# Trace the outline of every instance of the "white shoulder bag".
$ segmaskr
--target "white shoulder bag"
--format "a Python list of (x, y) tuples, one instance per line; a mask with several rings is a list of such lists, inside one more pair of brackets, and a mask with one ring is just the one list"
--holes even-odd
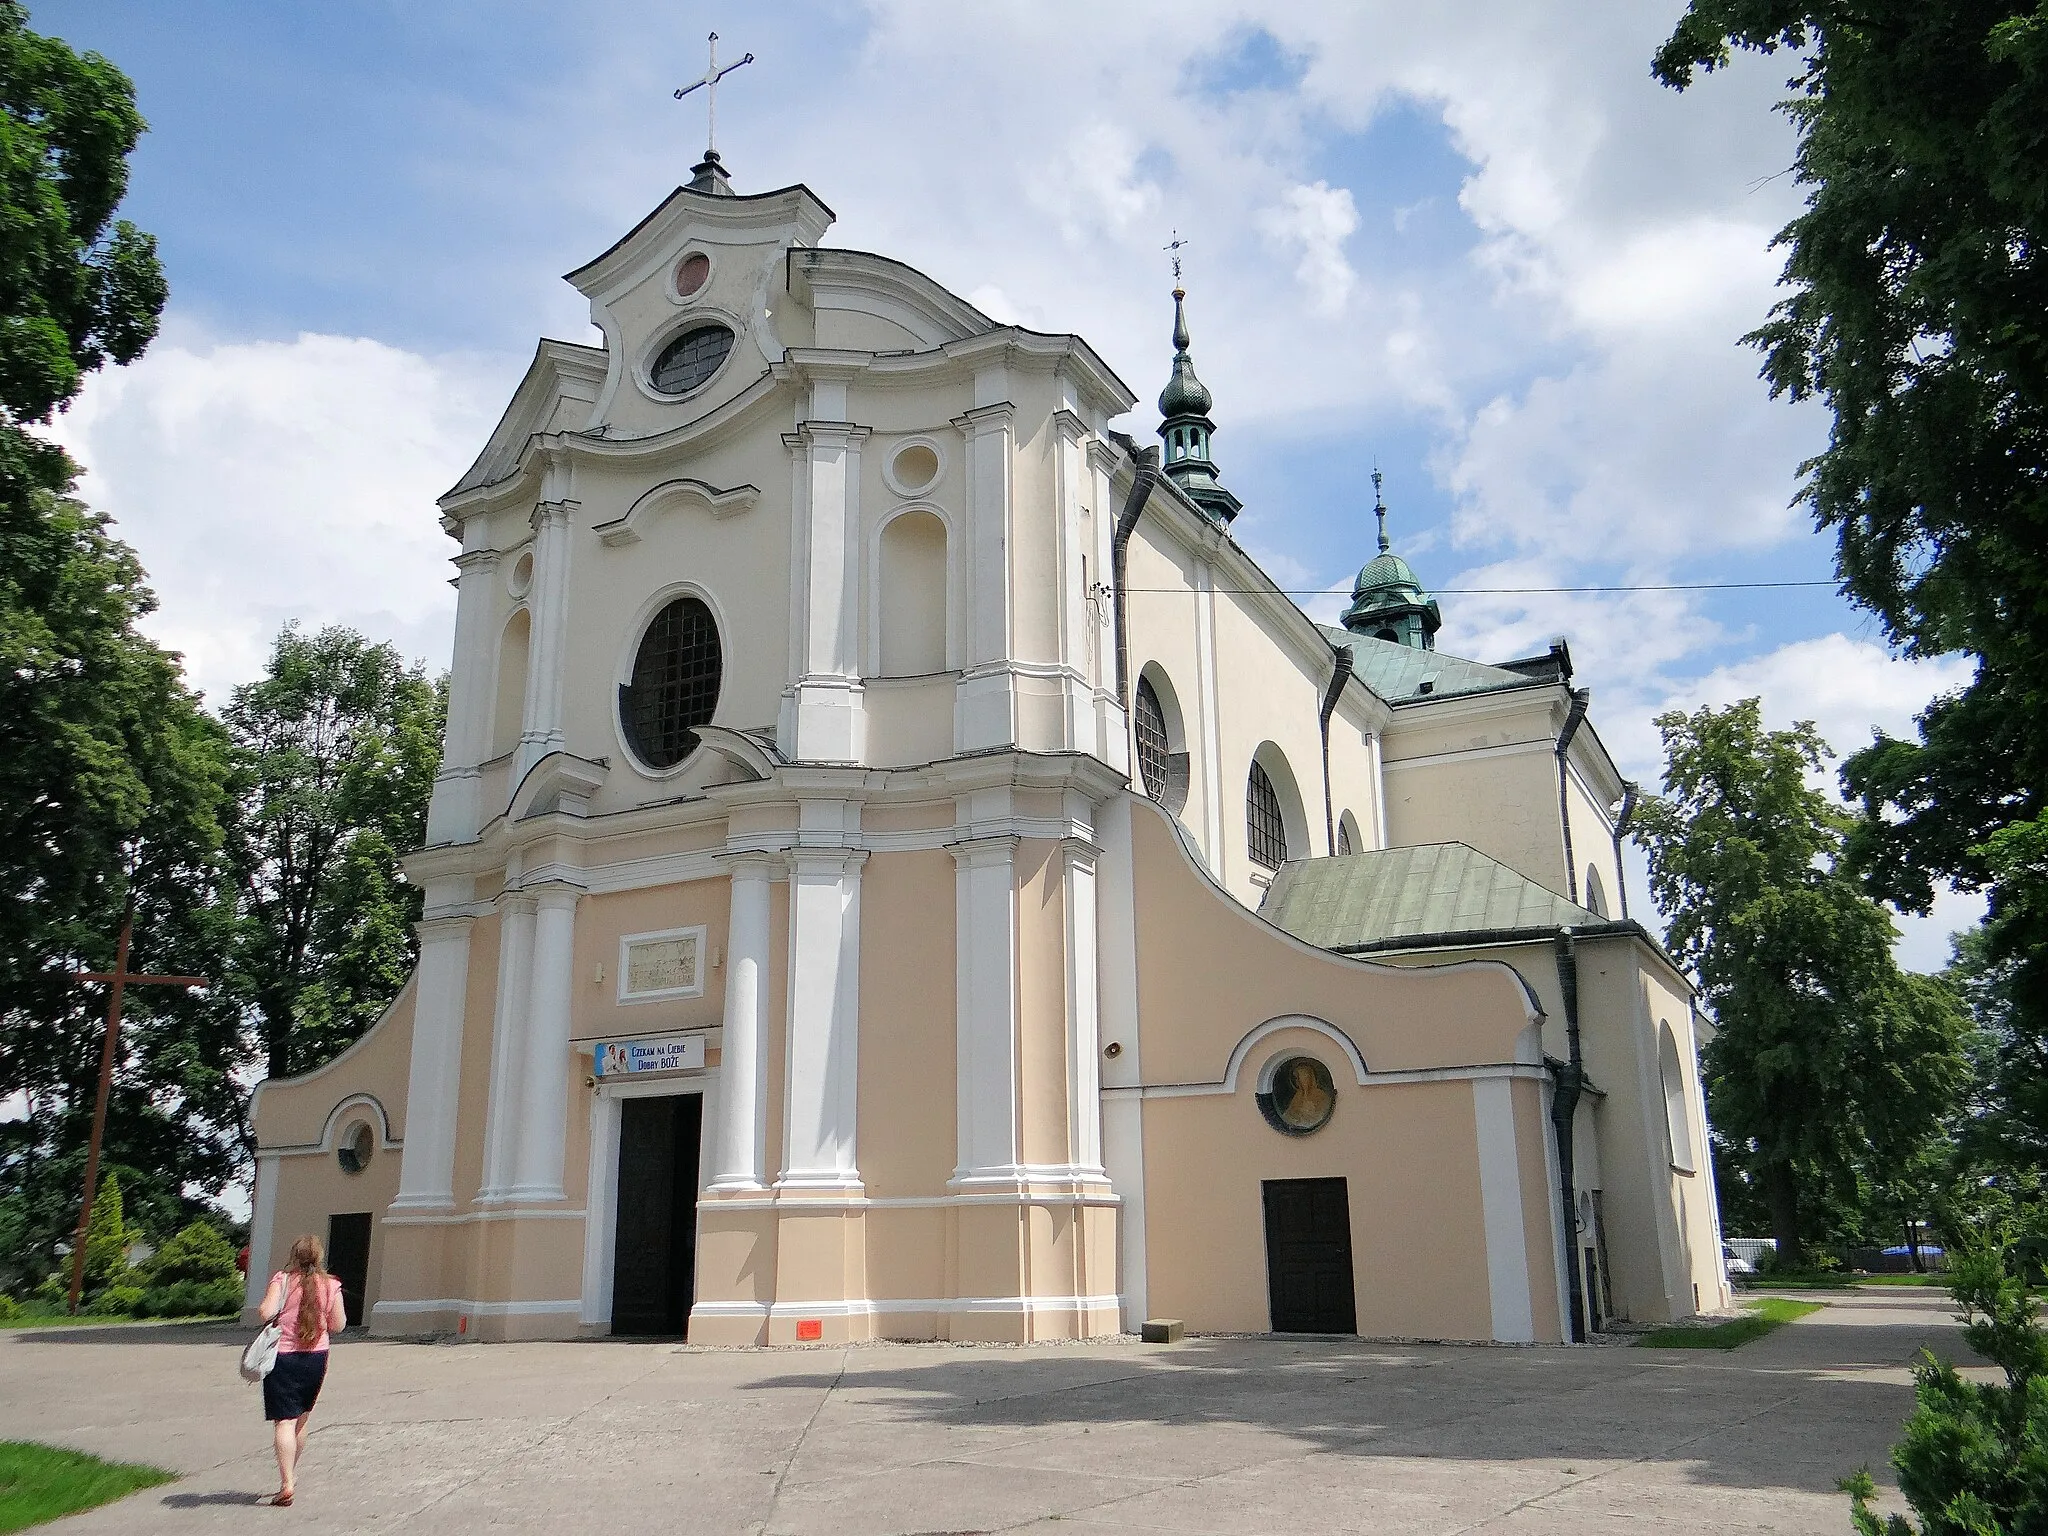
[[(262, 1381), (273, 1369), (281, 1341), (281, 1325), (276, 1317), (261, 1328), (242, 1353), (239, 1368), (243, 1380), (253, 1384)], [(278, 1316), (283, 1315), (281, 1306)]]

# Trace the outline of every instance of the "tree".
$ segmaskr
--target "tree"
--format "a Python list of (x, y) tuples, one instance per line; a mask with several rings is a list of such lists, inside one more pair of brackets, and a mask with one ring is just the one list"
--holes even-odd
[(417, 952), (412, 926), (420, 916), (420, 892), (404, 884), (396, 858), (423, 842), (427, 804), (437, 768), (446, 692), (417, 665), (408, 669), (395, 649), (339, 627), (309, 637), (289, 627), (277, 639), (265, 678), (236, 689), (224, 717), (234, 746), (226, 840), (238, 911), (233, 967), (238, 985), (257, 1016), (262, 1055), (270, 1076), (283, 1077), (316, 1068), (361, 1035), (400, 989)]
[(1961, 1011), (1944, 983), (1897, 970), (1892, 921), (1837, 866), (1845, 818), (1807, 779), (1820, 771), (1827, 750), (1810, 723), (1766, 731), (1757, 699), (1658, 719), (1667, 758), (1663, 796), (1647, 801), (1637, 823), (1650, 857), (1652, 891), (1669, 920), (1667, 942), (1698, 983), (1719, 1027), (1706, 1059), (1712, 1121), (1759, 1185), (1783, 1262), (1800, 1263), (1805, 1227), (1802, 1208), (1824, 1189), (1854, 1189), (1859, 1164), (1903, 1169), (1933, 1132), (1963, 1083)]
[[(1884, 737), (1843, 764), (1844, 783), (1863, 809), (1848, 860), (1875, 895), (1909, 910), (1927, 911), (1937, 879), (1990, 891), (1993, 953), (2012, 962), (2015, 1034), (2048, 1041), (2048, 894), (2042, 866), (1999, 832), (2048, 843), (2048, 737), (2037, 726), (2048, 706), (2048, 122), (2048, 12), (2028, 0), (1695, 0), (1652, 65), (1659, 78), (1682, 90), (1738, 49), (1801, 55), (1785, 110), (1799, 131), (1795, 173), (1809, 192), (1805, 209), (1780, 235), (1788, 294), (1748, 340), (1762, 350), (1772, 394), (1824, 400), (1834, 420), (1828, 447), (1804, 466), (1801, 493), (1821, 528), (1835, 532), (1844, 591), (1880, 616), (1891, 639), (1914, 655), (1966, 651), (1981, 661), (1971, 686), (1928, 707), (1914, 743)], [(2022, 1097), (2030, 1115), (2048, 1101), (2048, 1081), (2037, 1072)]]

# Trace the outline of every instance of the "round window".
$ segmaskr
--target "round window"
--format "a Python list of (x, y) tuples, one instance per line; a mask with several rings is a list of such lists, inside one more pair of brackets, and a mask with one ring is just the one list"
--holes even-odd
[(375, 1137), (370, 1124), (357, 1121), (342, 1134), (337, 1151), (337, 1159), (343, 1171), (350, 1174), (360, 1174), (370, 1163), (375, 1151)]
[(917, 494), (929, 489), (937, 479), (940, 471), (940, 462), (936, 451), (928, 444), (914, 443), (901, 448), (890, 461), (890, 470), (896, 489), (905, 494)]
[(655, 390), (666, 395), (682, 396), (690, 393), (709, 381), (730, 354), (735, 342), (734, 332), (722, 324), (709, 324), (692, 328), (669, 343), (658, 356), (651, 371), (651, 382)]
[(620, 690), (620, 716), (625, 740), (639, 759), (651, 768), (666, 769), (684, 761), (699, 745), (694, 727), (709, 723), (716, 709), (722, 678), (722, 653), (716, 624), (708, 607), (699, 598), (683, 596), (664, 606), (649, 625), (636, 652), (631, 678)]
[(692, 252), (684, 257), (677, 266), (675, 278), (678, 297), (689, 298), (702, 289), (710, 275), (710, 261), (703, 252)]
[(1293, 1056), (1278, 1062), (1271, 1073), (1269, 1089), (1257, 1095), (1257, 1102), (1268, 1123), (1284, 1134), (1299, 1136), (1311, 1134), (1326, 1125), (1334, 1112), (1336, 1092), (1328, 1067), (1312, 1056)]
[(508, 589), (513, 597), (524, 597), (531, 587), (533, 567), (533, 557), (530, 550), (519, 555), (512, 567), (508, 577)]

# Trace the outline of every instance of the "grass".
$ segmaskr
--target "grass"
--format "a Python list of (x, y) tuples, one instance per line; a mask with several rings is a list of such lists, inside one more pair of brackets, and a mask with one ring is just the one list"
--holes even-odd
[(10, 1330), (73, 1326), (120, 1326), (167, 1322), (181, 1323), (219, 1321), (236, 1315), (224, 1313), (221, 1318), (193, 1317), (170, 1319), (139, 1319), (123, 1315), (95, 1315), (82, 1311), (75, 1317), (58, 1308), (47, 1312), (22, 1311), (12, 1316), (0, 1318), (0, 1330)]
[(1943, 1274), (1848, 1274), (1836, 1272), (1789, 1272), (1740, 1277), (1737, 1283), (1746, 1289), (1833, 1290), (1868, 1286), (1944, 1288), (1948, 1277)]
[(1640, 1347), (1672, 1349), (1732, 1349), (1761, 1337), (1786, 1323), (1821, 1309), (1822, 1303), (1764, 1297), (1743, 1303), (1747, 1316), (1708, 1326), (1676, 1326), (1655, 1330), (1640, 1337), (1637, 1342)]
[(110, 1502), (141, 1489), (173, 1481), (176, 1474), (150, 1466), (106, 1462), (89, 1455), (26, 1442), (0, 1441), (0, 1533), (12, 1533)]

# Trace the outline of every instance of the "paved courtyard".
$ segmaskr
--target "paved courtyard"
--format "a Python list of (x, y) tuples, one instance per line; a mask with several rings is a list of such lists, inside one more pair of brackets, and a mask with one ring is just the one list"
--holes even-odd
[(1834, 1479), (1866, 1462), (1879, 1471), (1911, 1400), (1908, 1364), (1923, 1344), (1954, 1358), (1963, 1349), (1941, 1294), (1873, 1290), (1830, 1295), (1827, 1309), (1736, 1352), (1457, 1347), (1260, 1339), (997, 1348), (904, 1345), (766, 1352), (687, 1351), (670, 1344), (425, 1345), (350, 1341), (337, 1348), (293, 1510), (254, 1507), (276, 1481), (257, 1394), (234, 1373), (241, 1334), (219, 1325), (0, 1332), (0, 1438), (29, 1438), (177, 1469), (182, 1480), (60, 1524), (62, 1533), (250, 1530), (639, 1532), (936, 1533), (1118, 1529), (1199, 1533), (1760, 1531), (1842, 1534), (1849, 1527)]

